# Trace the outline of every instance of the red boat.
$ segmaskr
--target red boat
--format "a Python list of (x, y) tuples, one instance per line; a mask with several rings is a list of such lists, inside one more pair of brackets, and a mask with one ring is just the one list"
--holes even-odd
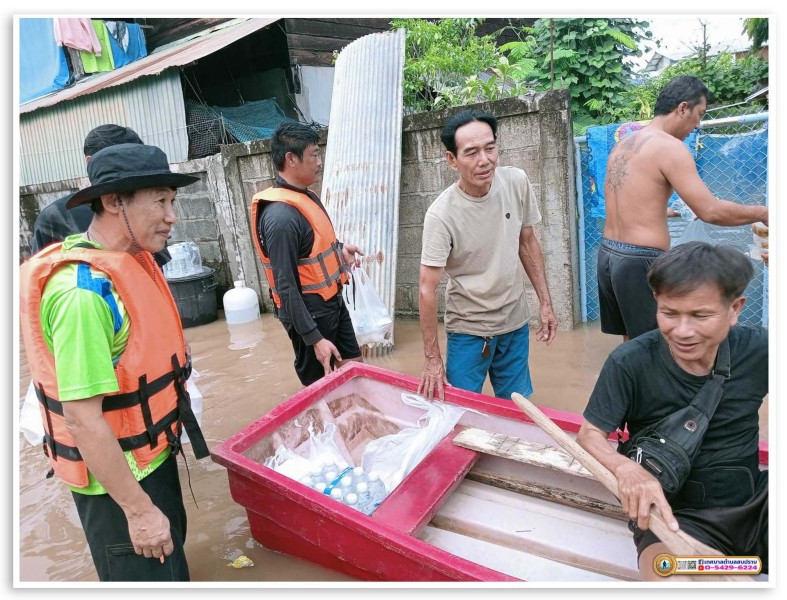
[[(402, 403), (402, 392), (415, 393), (419, 379), (364, 364), (352, 363), (303, 390), (210, 451), (214, 461), (227, 468), (232, 498), (246, 509), (252, 535), (262, 545), (368, 581), (478, 581), (601, 582), (638, 580), (635, 549), (625, 518), (616, 499), (511, 402), (450, 387), (446, 391), (446, 403), (467, 408), (453, 431), (438, 443), (369, 516), (263, 465), (281, 444), (304, 456), (310, 437), (304, 425), (311, 422), (318, 432), (329, 422), (336, 423), (338, 441), (350, 464), (359, 464), (367, 442), (416, 425), (424, 412)], [(578, 414), (542, 409), (562, 430), (575, 435), (582, 420)], [(767, 443), (761, 443), (760, 462), (767, 466)]]

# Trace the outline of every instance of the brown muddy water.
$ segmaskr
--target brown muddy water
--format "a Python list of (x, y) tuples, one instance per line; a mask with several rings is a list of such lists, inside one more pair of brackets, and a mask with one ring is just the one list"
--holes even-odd
[[(210, 447), (223, 441), (297, 392), (301, 387), (292, 367), (292, 347), (282, 327), (269, 313), (256, 323), (228, 326), (220, 310), (217, 322), (184, 330), (199, 374), (197, 384), (204, 397), (203, 432)], [(186, 552), (193, 582), (346, 582), (355, 580), (337, 572), (269, 550), (251, 537), (245, 511), (230, 496), (226, 470), (208, 458), (197, 462), (186, 445), (188, 469), (178, 460), (188, 518)], [(55, 478), (44, 479), (48, 466), (40, 447), (31, 447), (20, 433), (19, 480), (19, 581), (23, 583), (48, 582), (97, 582), (97, 578), (69, 490)], [(602, 334), (596, 324), (560, 332), (551, 347), (536, 342), (531, 332), (531, 370), (535, 393), (533, 399), (536, 405), (581, 413), (607, 354), (620, 342), (620, 338)], [(396, 350), (386, 355), (367, 359), (370, 364), (419, 377), (422, 367), (422, 344), (418, 321), (398, 320), (395, 325)], [(24, 352), (20, 353), (19, 398), (20, 407), (30, 380)], [(228, 564), (242, 553), (251, 559), (255, 566), (237, 569)], [(767, 397), (761, 412), (761, 436), (767, 440)], [(441, 326), (440, 340), (444, 352), (445, 337)], [(483, 393), (493, 393), (488, 380)]]

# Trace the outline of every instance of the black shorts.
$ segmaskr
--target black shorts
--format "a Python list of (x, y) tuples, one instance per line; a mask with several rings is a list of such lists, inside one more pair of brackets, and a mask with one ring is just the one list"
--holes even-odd
[(171, 454), (162, 464), (138, 483), (142, 489), (169, 520), (174, 551), (162, 564), (159, 559), (136, 555), (130, 537), (125, 513), (109, 494), (90, 495), (71, 491), (88, 543), (95, 567), (100, 581), (190, 581), (189, 571), (184, 550), (187, 525), (187, 515), (184, 506), (175, 455)]
[(632, 339), (657, 327), (656, 314), (656, 302), (647, 280), (647, 273), (654, 260), (665, 252), (661, 249), (631, 245), (603, 238), (598, 252), (597, 275), (602, 333), (621, 335), (627, 335)]
[[(340, 301), (338, 310), (328, 315), (314, 317), (318, 329), (323, 338), (332, 342), (337, 348), (343, 360), (361, 357), (361, 351), (356, 339), (350, 315), (343, 301)], [(281, 321), (289, 336), (295, 353), (294, 366), (298, 377), (303, 385), (310, 385), (324, 376), (325, 372), (322, 364), (317, 358), (313, 346), (304, 343), (303, 338), (296, 332), (291, 322)], [(335, 363), (334, 357), (331, 364)]]
[[(721, 506), (705, 508), (677, 508), (673, 513), (683, 531), (697, 540), (720, 551), (727, 556), (758, 556), (763, 562), (762, 572), (768, 574), (768, 470), (760, 473), (753, 496), (740, 506)], [(640, 530), (630, 522), (630, 528), (634, 533), (634, 541), (637, 546), (638, 558), (647, 547), (661, 541), (651, 530)]]

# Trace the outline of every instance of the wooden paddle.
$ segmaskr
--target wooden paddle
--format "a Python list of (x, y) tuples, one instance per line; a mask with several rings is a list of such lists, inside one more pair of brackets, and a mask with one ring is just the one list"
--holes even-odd
[[(618, 499), (619, 497), (617, 480), (613, 474), (566, 433), (557, 426), (550, 418), (523, 396), (517, 393), (512, 393), (512, 401), (542, 429), (589, 471)], [(680, 556), (724, 556), (721, 552), (702, 543), (681, 530), (676, 532), (671, 530), (662, 517), (658, 510), (652, 506), (650, 510), (650, 528), (668, 548), (673, 555)]]

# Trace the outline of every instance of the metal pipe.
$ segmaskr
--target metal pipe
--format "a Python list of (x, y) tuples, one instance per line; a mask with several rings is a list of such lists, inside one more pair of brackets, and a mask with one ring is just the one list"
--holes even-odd
[(700, 122), (699, 129), (733, 125), (738, 124), (742, 124), (756, 122), (767, 121), (769, 113), (767, 112), (763, 112), (750, 115), (743, 115), (710, 120), (705, 122)]
[(587, 323), (587, 301), (586, 278), (586, 256), (585, 233), (584, 206), (584, 198), (582, 178), (582, 169), (579, 137), (586, 139), (586, 136), (579, 136), (574, 138), (575, 164), (575, 174), (577, 193), (577, 207), (579, 224), (578, 231), (579, 257), (579, 277), (580, 293), (581, 315), (581, 322)]

